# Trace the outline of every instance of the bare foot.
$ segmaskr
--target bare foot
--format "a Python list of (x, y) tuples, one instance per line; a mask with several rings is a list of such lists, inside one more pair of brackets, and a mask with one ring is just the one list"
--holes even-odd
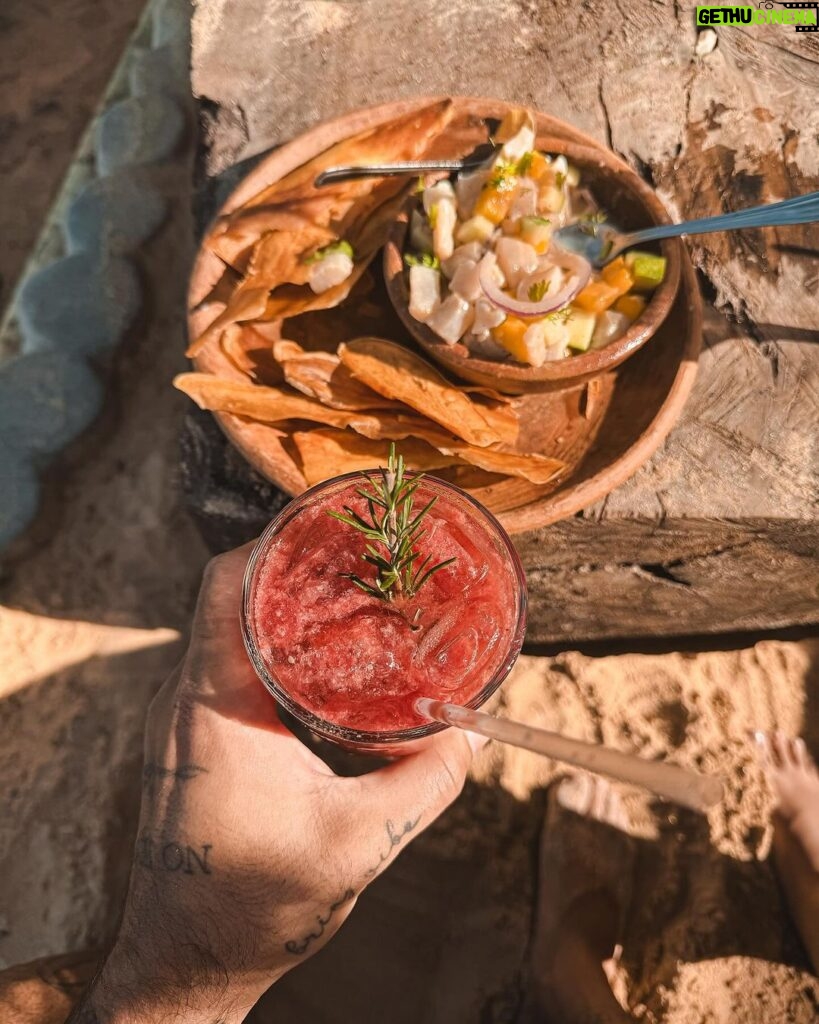
[(623, 912), (629, 901), (634, 861), (634, 844), (626, 832), (627, 818), (618, 794), (604, 779), (580, 774), (567, 777), (552, 786), (541, 841), (538, 900), (532, 946), (529, 1003), (526, 1012), (529, 1021), (547, 1021), (563, 1024), (622, 1024), (634, 1019), (620, 1007), (610, 987), (603, 962), (611, 959), (621, 935)]
[(819, 774), (801, 738), (791, 739), (778, 732), (770, 736), (759, 731), (755, 736), (763, 765), (778, 802), (773, 818), (773, 848), (777, 872), (786, 895), (791, 913), (815, 970), (819, 975)]

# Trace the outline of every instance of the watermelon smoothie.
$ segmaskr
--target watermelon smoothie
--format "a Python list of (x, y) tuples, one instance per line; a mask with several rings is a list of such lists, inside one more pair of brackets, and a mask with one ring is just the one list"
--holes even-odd
[(442, 564), (411, 597), (393, 590), (390, 601), (367, 592), (349, 578), (355, 575), (366, 587), (375, 581), (376, 570), (363, 560), (369, 538), (330, 514), (348, 508), (366, 518), (367, 502), (356, 492), (369, 484), (363, 473), (352, 473), (320, 484), (293, 501), (263, 533), (251, 557), (245, 579), (242, 621), (247, 649), (260, 678), (279, 702), (315, 733), (354, 748), (385, 750), (446, 728), (419, 715), (414, 706), (420, 695), (478, 708), (504, 680), (519, 654), (525, 629), (526, 581), (514, 546), (496, 519), (470, 496), (449, 483), (424, 475), (413, 498), (415, 512), (436, 497), (415, 544), (419, 562), (429, 556), (429, 566)]

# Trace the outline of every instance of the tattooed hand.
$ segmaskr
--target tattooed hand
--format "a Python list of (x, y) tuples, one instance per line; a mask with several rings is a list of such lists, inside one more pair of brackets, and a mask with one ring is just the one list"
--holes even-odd
[(435, 736), (424, 750), (360, 778), (338, 778), (279, 722), (274, 703), (257, 679), (244, 652), (238, 618), (241, 584), (249, 547), (214, 559), (204, 577), (187, 656), (153, 701), (147, 722), (143, 804), (130, 887), (118, 939), (90, 995), (70, 1019), (76, 1024), (144, 1024), (168, 1020), (192, 1024), (240, 1021), (268, 986), (328, 941), (352, 911), (358, 895), (460, 792), (472, 752), (464, 734), (452, 730)]

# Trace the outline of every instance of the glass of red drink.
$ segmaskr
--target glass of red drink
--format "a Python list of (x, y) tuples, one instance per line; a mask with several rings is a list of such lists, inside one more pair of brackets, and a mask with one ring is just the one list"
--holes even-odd
[(441, 565), (412, 597), (393, 592), (391, 601), (370, 594), (352, 581), (353, 574), (367, 587), (377, 571), (361, 558), (367, 553), (368, 537), (332, 515), (346, 508), (366, 516), (368, 504), (359, 492), (376, 474), (350, 473), (315, 486), (290, 503), (262, 534), (251, 556), (245, 576), (242, 615), (245, 644), (259, 677), (278, 702), (313, 732), (348, 748), (391, 754), (405, 752), (418, 740), (446, 728), (417, 714), (415, 700), (423, 696), (476, 708), (486, 701), (507, 676), (519, 654), (524, 637), (527, 602), (525, 576), (514, 546), (496, 519), (468, 494), (450, 483), (424, 475), (412, 499), (416, 513), (435, 498), (417, 538), (418, 565), (429, 556), (428, 565)]

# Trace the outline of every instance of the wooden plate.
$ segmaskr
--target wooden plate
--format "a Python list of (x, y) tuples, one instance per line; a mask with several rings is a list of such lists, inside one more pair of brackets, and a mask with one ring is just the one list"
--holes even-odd
[[(651, 340), (625, 362), (582, 387), (521, 397), (520, 448), (563, 458), (568, 467), (558, 479), (540, 487), (515, 478), (499, 478), (467, 466), (437, 473), (466, 488), (496, 513), (510, 533), (538, 528), (573, 514), (604, 497), (631, 476), (656, 451), (676, 421), (693, 384), (702, 337), (700, 297), (690, 260), (682, 253), (680, 287), (672, 309)], [(289, 337), (310, 348), (334, 350), (340, 341), (368, 333), (415, 345), (389, 303), (379, 259), (342, 306), (271, 325), (271, 335)], [(430, 103), (435, 98), (423, 97), (359, 110), (312, 129), (264, 158), (237, 187), (219, 213), (229, 213), (270, 184), (341, 139)], [(234, 445), (261, 474), (293, 496), (306, 489), (307, 483), (288, 453), (286, 434), (275, 428), (218, 412), (215, 417)], [(223, 265), (214, 254), (202, 248), (195, 261), (189, 291), (189, 334), (196, 337), (220, 311), (218, 303), (201, 304), (222, 275)], [(456, 116), (446, 134), (475, 131), (476, 120), (501, 117), (510, 104), (496, 100), (456, 97)], [(554, 117), (538, 116), (543, 132), (581, 145), (599, 147), (596, 141)], [(197, 370), (223, 374), (240, 374), (210, 345), (193, 360)]]

